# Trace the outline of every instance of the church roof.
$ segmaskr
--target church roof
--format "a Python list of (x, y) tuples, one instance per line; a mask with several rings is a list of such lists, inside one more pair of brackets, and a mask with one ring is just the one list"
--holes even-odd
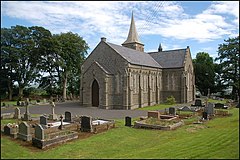
[(159, 52), (152, 52), (148, 54), (164, 68), (179, 68), (184, 66), (185, 57), (186, 53), (186, 49), (180, 49), (176, 50), (171, 50)]
[(158, 63), (148, 54), (144, 52), (139, 51), (122, 46), (121, 46), (107, 42), (108, 45), (118, 53), (125, 59), (130, 63), (133, 64), (144, 66), (146, 66), (158, 68), (162, 68), (162, 66)]
[(141, 42), (139, 40), (138, 34), (136, 28), (134, 19), (133, 14), (132, 12), (131, 26), (130, 24), (130, 26), (129, 33), (127, 39), (123, 44), (133, 43), (136, 42), (141, 44)]

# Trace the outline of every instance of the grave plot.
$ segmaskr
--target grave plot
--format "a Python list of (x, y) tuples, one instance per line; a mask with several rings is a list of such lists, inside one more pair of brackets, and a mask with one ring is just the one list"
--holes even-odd
[(138, 121), (135, 121), (134, 124), (134, 128), (144, 128), (151, 129), (168, 130), (172, 130), (177, 128), (178, 127), (182, 126), (185, 123), (180, 119), (179, 118), (177, 114), (176, 116), (175, 108), (172, 108), (169, 110), (171, 115), (161, 115), (159, 111), (149, 111), (148, 113), (148, 117), (149, 118)]
[(81, 132), (88, 132), (95, 133), (101, 132), (103, 131), (111, 129), (109, 128), (114, 128), (115, 126), (115, 122), (114, 120), (98, 119), (93, 119), (92, 117), (88, 116), (83, 116), (80, 118), (80, 122), (81, 128), (80, 127)]

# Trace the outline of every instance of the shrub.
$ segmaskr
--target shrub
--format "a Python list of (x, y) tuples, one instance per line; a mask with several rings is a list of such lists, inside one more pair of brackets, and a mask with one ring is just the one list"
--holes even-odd
[(170, 104), (171, 105), (176, 103), (176, 101), (174, 97), (175, 96), (171, 96), (166, 99), (166, 104)]
[(39, 98), (37, 101), (36, 99), (37, 103), (41, 103), (40, 102)]

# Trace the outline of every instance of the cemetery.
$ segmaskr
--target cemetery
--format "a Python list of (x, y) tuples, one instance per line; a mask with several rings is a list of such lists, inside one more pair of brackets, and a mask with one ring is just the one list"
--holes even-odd
[(84, 115), (78, 116), (73, 117), (70, 111), (66, 111), (64, 116), (55, 114), (54, 110), (55, 106), (54, 102), (51, 102), (52, 109), (52, 113), (48, 115), (42, 115), (38, 118), (32, 118), (29, 109), (28, 103), (25, 104), (26, 109), (25, 113), (21, 115), (19, 107), (15, 108), (15, 113), (11, 113), (11, 118), (9, 115), (6, 119), (17, 119), (18, 124), (12, 123), (14, 124), (8, 123), (7, 125), (1, 126), (1, 130), (3, 134), (11, 137), (14, 139), (18, 139), (26, 142), (32, 143), (32, 145), (38, 148), (43, 149), (48, 147), (66, 142), (72, 140), (80, 138), (84, 136), (83, 132), (87, 132), (93, 134), (99, 133), (110, 129), (115, 127), (115, 121), (113, 120), (99, 119), (101, 118), (95, 119), (89, 116)]

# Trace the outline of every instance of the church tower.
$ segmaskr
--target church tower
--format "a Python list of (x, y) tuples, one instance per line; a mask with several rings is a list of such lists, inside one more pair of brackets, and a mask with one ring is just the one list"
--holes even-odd
[(127, 39), (122, 45), (122, 46), (133, 49), (144, 52), (144, 44), (142, 44), (139, 40), (139, 39), (136, 28), (134, 19), (133, 15), (133, 11), (132, 13), (132, 16), (131, 23)]

